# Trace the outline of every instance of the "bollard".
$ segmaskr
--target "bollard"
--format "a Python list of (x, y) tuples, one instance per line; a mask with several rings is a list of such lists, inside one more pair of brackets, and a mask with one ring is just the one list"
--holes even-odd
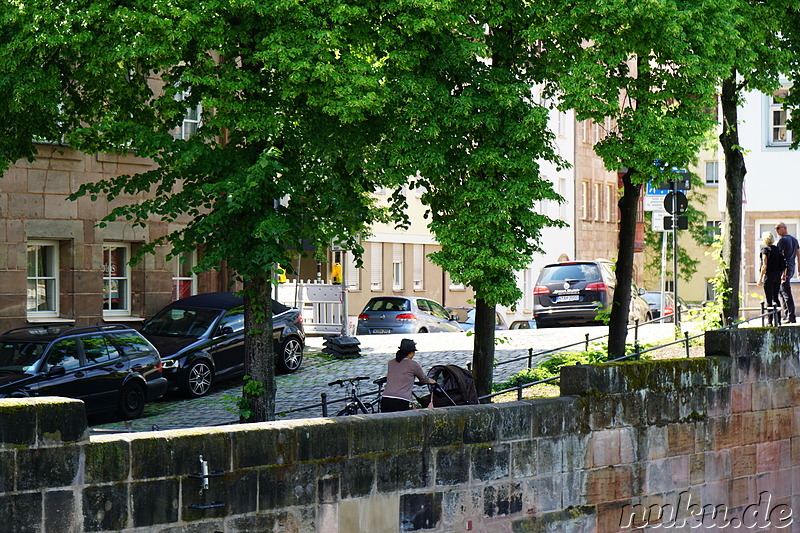
[(323, 417), (327, 417), (328, 416), (327, 411), (327, 393), (323, 392), (322, 394), (321, 392), (322, 415)]
[(765, 307), (765, 303), (766, 302), (762, 301), (760, 302), (761, 308), (761, 317), (762, 327), (766, 327), (765, 320), (765, 312), (766, 314)]
[(685, 345), (686, 355), (688, 359), (690, 356), (689, 336), (689, 333), (685, 331), (684, 333), (685, 341)]
[(523, 395), (522, 393), (523, 389), (522, 384), (522, 378), (518, 376), (517, 381), (517, 398), (519, 402), (523, 399)]
[(635, 324), (634, 331), (634, 344), (638, 344), (639, 321), (637, 317), (634, 321), (634, 326)]
[(589, 333), (586, 333), (585, 336), (585, 351), (588, 351), (589, 349), (589, 340), (590, 336)]
[(531, 370), (532, 366), (533, 348), (529, 348), (528, 351), (528, 362), (527, 366), (529, 370), (530, 368)]

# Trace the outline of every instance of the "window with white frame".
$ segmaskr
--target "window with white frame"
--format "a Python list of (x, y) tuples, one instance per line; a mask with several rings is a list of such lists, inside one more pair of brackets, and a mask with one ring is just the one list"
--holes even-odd
[(59, 312), (59, 285), (58, 281), (59, 265), (59, 251), (57, 242), (39, 241), (29, 241), (27, 245), (27, 317), (57, 317)]
[(783, 106), (784, 101), (789, 94), (788, 86), (775, 91), (770, 97), (769, 102), (769, 118), (770, 128), (768, 141), (768, 145), (777, 146), (783, 146), (790, 145), (792, 141), (792, 133), (787, 127), (788, 112)]
[(125, 243), (105, 243), (103, 247), (103, 311), (105, 315), (130, 315), (130, 245)]
[[(175, 131), (173, 135), (176, 139), (181, 139), (185, 140), (196, 133), (201, 124), (202, 108), (201, 104), (198, 103), (197, 105), (187, 108), (185, 114), (181, 123)], [(176, 95), (175, 99), (180, 102), (187, 100), (190, 94), (190, 91), (184, 91), (183, 93)]]
[(404, 245), (401, 243), (394, 243), (392, 249), (392, 286), (393, 290), (403, 290), (404, 286), (404, 266), (403, 255)]
[(172, 257), (171, 261), (173, 265), (172, 270), (173, 275), (172, 280), (173, 283), (172, 296), (173, 301), (197, 294), (197, 279), (193, 270), (197, 263), (196, 258), (196, 252), (191, 252), (183, 252), (178, 255)]
[(424, 264), (425, 258), (424, 249), (424, 245), (420, 244), (413, 244), (413, 290), (424, 290)]
[(454, 291), (464, 291), (466, 286), (462, 283), (457, 283), (453, 281), (448, 272), (447, 276), (449, 289), (449, 290)]
[(593, 201), (594, 211), (593, 218), (596, 222), (601, 220), (602, 206), (602, 197), (603, 199), (602, 190), (602, 183), (595, 183), (594, 186), (594, 203)]
[(607, 184), (606, 187), (606, 222), (615, 222), (616, 206), (616, 199), (615, 190), (613, 185)]
[(581, 181), (581, 191), (582, 195), (581, 204), (581, 218), (585, 220), (588, 219), (589, 213), (589, 183), (586, 181)]
[(344, 268), (345, 272), (345, 280), (348, 290), (353, 291), (361, 291), (360, 280), (360, 270), (357, 266), (355, 256), (352, 252), (345, 252), (346, 256)]
[(706, 227), (705, 244), (710, 245), (712, 244), (717, 236), (721, 235), (721, 229), (722, 229), (720, 220), (706, 220)]
[(595, 144), (599, 142), (601, 137), (601, 132), (600, 123), (595, 121), (593, 121), (594, 141)]
[(588, 142), (588, 137), (589, 119), (581, 121), (581, 141), (584, 143)]
[(718, 186), (719, 182), (719, 165), (718, 161), (705, 161), (705, 185), (714, 187)]
[(566, 136), (567, 124), (567, 113), (564, 111), (557, 111), (557, 135), (562, 138)]
[(370, 264), (371, 268), (370, 275), (370, 291), (383, 291), (383, 243), (376, 243), (372, 242), (370, 246)]

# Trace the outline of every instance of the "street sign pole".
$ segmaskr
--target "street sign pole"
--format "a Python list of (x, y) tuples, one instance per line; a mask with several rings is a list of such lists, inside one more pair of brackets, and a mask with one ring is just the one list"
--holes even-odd
[(677, 188), (678, 184), (677, 180), (672, 181), (673, 213), (673, 274), (674, 278), (673, 285), (674, 307), (673, 311), (676, 336), (680, 331), (680, 307), (678, 303), (678, 228), (679, 226), (678, 221), (679, 213)]

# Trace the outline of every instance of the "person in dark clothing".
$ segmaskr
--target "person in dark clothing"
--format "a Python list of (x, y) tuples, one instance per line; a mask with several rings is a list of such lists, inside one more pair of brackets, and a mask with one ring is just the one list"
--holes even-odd
[(433, 379), (428, 378), (421, 366), (413, 359), (416, 352), (416, 344), (410, 339), (403, 339), (394, 359), (389, 361), (387, 372), (387, 381), (381, 399), (381, 412), (392, 412), (409, 410), (411, 401), (413, 399), (412, 388), (416, 378), (423, 383), (435, 383)]
[(796, 323), (795, 306), (791, 286), (791, 280), (797, 272), (796, 267), (799, 260), (800, 262), (800, 245), (795, 237), (788, 234), (787, 228), (785, 222), (780, 222), (774, 227), (780, 238), (777, 243), (777, 246), (783, 255), (786, 263), (786, 270), (781, 279), (780, 290), (780, 297), (782, 308), (783, 320), (789, 323)]
[(763, 245), (760, 251), (761, 263), (758, 285), (763, 284), (768, 312), (768, 322), (770, 326), (776, 326), (780, 325), (780, 311), (775, 312), (779, 305), (779, 292), (781, 284), (781, 278), (784, 274), (786, 270), (786, 264), (783, 255), (774, 243), (774, 238), (771, 232), (764, 232), (762, 235), (762, 241)]

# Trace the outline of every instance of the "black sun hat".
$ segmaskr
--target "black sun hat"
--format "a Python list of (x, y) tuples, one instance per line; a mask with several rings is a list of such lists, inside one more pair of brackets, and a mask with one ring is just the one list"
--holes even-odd
[(402, 339), (398, 350), (404, 351), (411, 352), (416, 352), (417, 348), (415, 342), (410, 339)]

